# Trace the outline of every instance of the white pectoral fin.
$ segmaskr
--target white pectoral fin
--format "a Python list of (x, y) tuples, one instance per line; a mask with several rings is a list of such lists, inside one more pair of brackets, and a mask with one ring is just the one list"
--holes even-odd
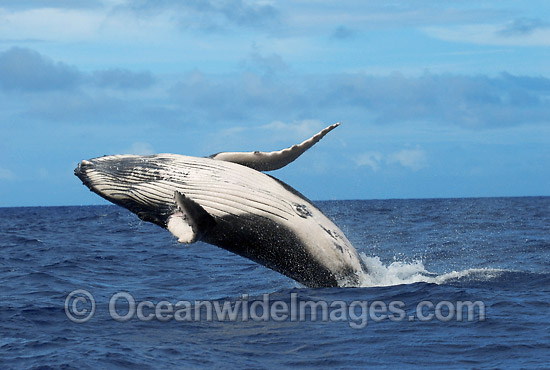
[(188, 244), (196, 242), (198, 240), (215, 225), (215, 220), (209, 213), (205, 211), (203, 207), (188, 197), (177, 191), (174, 194), (174, 199), (177, 207), (175, 211), (168, 219), (167, 224), (167, 228), (174, 236), (178, 238), (178, 242)]
[(293, 146), (282, 150), (270, 152), (222, 152), (211, 156), (211, 158), (240, 164), (260, 171), (272, 171), (283, 167), (292, 162), (324, 137), (329, 132), (341, 124), (339, 122), (324, 129), (315, 135), (299, 144)]
[(188, 219), (182, 214), (175, 213), (169, 217), (167, 224), (167, 229), (177, 238), (179, 243), (183, 243), (190, 244), (195, 242), (198, 238), (198, 234), (193, 228)]

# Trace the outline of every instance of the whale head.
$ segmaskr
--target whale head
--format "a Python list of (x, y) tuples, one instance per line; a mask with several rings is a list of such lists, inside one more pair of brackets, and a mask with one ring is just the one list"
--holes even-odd
[(162, 180), (164, 172), (163, 160), (146, 156), (128, 155), (112, 155), (81, 161), (74, 171), (75, 175), (93, 192), (99, 195), (108, 201), (123, 207), (138, 215), (140, 219), (154, 223), (164, 227), (167, 219), (172, 212), (173, 192), (159, 192), (147, 187), (147, 182)]

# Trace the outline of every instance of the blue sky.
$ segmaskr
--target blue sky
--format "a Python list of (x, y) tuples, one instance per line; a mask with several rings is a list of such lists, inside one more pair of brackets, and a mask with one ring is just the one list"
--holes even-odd
[(72, 173), (78, 161), (107, 154), (127, 153), (146, 154), (165, 152), (202, 156), (222, 151), (276, 150), (300, 142), (335, 121), (344, 123), (298, 160), (273, 174), (313, 199), (364, 199), (550, 195), (550, 3), (546, 1), (353, 1), (151, 0), (3, 0), (0, 4), (0, 127), (3, 139), (0, 148), (0, 206), (104, 204), (100, 198), (88, 191)]

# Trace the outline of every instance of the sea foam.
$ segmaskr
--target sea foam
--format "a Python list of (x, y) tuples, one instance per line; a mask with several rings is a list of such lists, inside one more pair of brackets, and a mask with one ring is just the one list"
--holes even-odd
[(369, 272), (361, 276), (360, 287), (371, 287), (390, 286), (423, 282), (427, 283), (440, 284), (448, 283), (457, 280), (466, 279), (480, 281), (494, 279), (501, 275), (506, 270), (490, 268), (472, 268), (459, 271), (453, 271), (441, 274), (434, 273), (427, 270), (421, 260), (416, 260), (409, 262), (395, 261), (385, 266), (378, 256), (370, 257), (363, 253), (359, 254)]

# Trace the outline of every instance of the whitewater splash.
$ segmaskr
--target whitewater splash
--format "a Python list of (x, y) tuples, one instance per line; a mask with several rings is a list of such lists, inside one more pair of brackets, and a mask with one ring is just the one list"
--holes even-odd
[(382, 263), (379, 257), (369, 257), (363, 253), (359, 253), (369, 272), (361, 277), (361, 287), (372, 287), (389, 286), (422, 282), (438, 284), (443, 284), (462, 279), (483, 280), (490, 280), (496, 278), (506, 271), (502, 269), (486, 268), (474, 268), (461, 271), (454, 271), (442, 274), (438, 274), (430, 272), (426, 269), (422, 261), (419, 260), (411, 262), (393, 262), (387, 266)]

